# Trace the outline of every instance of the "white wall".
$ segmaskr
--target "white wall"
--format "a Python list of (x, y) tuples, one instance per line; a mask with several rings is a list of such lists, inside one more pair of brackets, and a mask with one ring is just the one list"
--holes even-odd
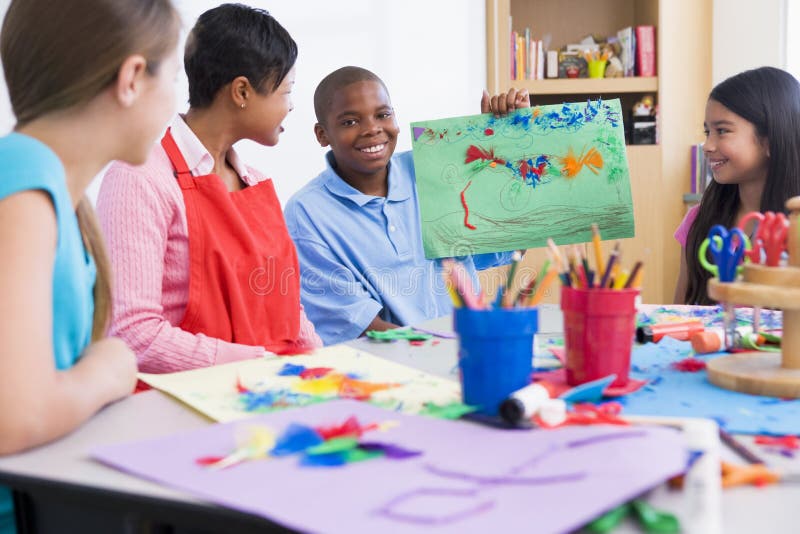
[[(484, 0), (413, 0), (393, 1), (347, 0), (262, 1), (241, 2), (269, 10), (298, 43), (297, 79), (293, 97), (295, 108), (284, 123), (285, 130), (277, 147), (265, 148), (246, 141), (237, 146), (248, 163), (273, 177), (282, 202), (323, 169), (323, 149), (316, 143), (313, 133), (313, 92), (318, 82), (332, 70), (345, 65), (357, 65), (375, 71), (387, 84), (402, 129), (397, 150), (410, 149), (409, 122), (431, 118), (478, 113), (480, 95), (486, 80)], [(223, 3), (218, 0), (173, 0), (180, 10), (187, 32), (201, 12)], [(4, 84), (0, 88), (0, 135), (14, 125)], [(177, 89), (179, 111), (187, 108), (188, 84), (182, 72)], [(0, 0), (0, 9), (5, 12), (10, 0)], [(94, 193), (98, 184), (89, 192)]]
[[(786, 63), (787, 70), (800, 80), (800, 34), (797, 30), (800, 26), (800, 1), (796, 0), (786, 0)], [(787, 31), (790, 27), (794, 31)]]
[(799, 0), (713, 0), (713, 31), (712, 40), (713, 52), (712, 83), (715, 84), (730, 76), (747, 69), (763, 66), (773, 66), (786, 69), (787, 23), (786, 25), (787, 4), (797, 4)]

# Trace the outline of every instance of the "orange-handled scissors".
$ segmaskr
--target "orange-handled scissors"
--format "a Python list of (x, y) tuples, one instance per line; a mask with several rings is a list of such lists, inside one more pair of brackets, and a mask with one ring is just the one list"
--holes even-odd
[(745, 253), (752, 263), (762, 263), (762, 249), (765, 254), (765, 265), (773, 267), (778, 266), (783, 252), (787, 249), (786, 240), (789, 223), (785, 214), (768, 211), (766, 213), (750, 212), (743, 216), (739, 222), (738, 227), (743, 230), (750, 221), (757, 220), (758, 226), (752, 242), (752, 248)]

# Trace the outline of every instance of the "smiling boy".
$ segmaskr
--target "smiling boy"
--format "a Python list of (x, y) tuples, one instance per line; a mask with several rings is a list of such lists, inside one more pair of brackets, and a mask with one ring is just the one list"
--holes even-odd
[[(370, 329), (381, 330), (416, 324), (450, 313), (452, 305), (441, 275), (441, 263), (424, 257), (412, 153), (406, 152), (394, 155), (399, 129), (385, 83), (371, 71), (357, 67), (343, 67), (326, 76), (315, 90), (314, 101), (317, 122), (314, 129), (319, 145), (331, 147), (326, 156), (327, 168), (292, 197), (284, 209), (287, 225), (298, 250), (301, 272), (301, 296), (306, 312), (326, 345), (354, 339)], [(508, 263), (510, 254), (501, 253), (462, 258), (462, 262), (477, 284), (476, 271)], [(528, 93), (509, 92), (509, 99), (496, 97), (490, 103), (486, 94), (482, 103), (483, 111), (503, 111), (528, 104)]]

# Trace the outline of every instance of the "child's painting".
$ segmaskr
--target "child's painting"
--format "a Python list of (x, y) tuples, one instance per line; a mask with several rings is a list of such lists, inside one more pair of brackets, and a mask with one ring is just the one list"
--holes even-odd
[(411, 123), (413, 152), (420, 207), (425, 254), (429, 259), (545, 246), (549, 236), (561, 245), (591, 241), (591, 223), (598, 224), (605, 240), (634, 237), (634, 218), (620, 102), (615, 99), (526, 108), (498, 118), (488, 114)]
[(317, 350), (313, 354), (250, 360), (171, 374), (139, 374), (139, 378), (153, 387), (172, 395), (213, 420), (225, 422), (286, 408), (299, 407), (342, 398), (361, 400), (389, 409), (409, 413), (438, 413), (441, 409), (461, 403), (460, 387), (457, 382), (440, 378), (343, 345), (338, 345)]

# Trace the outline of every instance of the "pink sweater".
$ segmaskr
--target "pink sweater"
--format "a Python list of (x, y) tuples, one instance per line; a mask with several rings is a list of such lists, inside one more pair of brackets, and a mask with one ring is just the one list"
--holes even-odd
[[(116, 162), (106, 172), (98, 197), (97, 211), (107, 242), (114, 272), (112, 334), (123, 339), (137, 355), (140, 371), (154, 373), (171, 372), (260, 357), (265, 353), (265, 348), (232, 343), (200, 334), (193, 334), (179, 328), (188, 302), (189, 290), (189, 247), (185, 204), (171, 165), (159, 142), (144, 165), (136, 167)], [(172, 123), (172, 134), (194, 175), (208, 174), (213, 168), (213, 158), (179, 115)], [(242, 164), (232, 148), (226, 158), (248, 186), (268, 179), (253, 169)], [(300, 340), (310, 345), (319, 347), (323, 344), (300, 307)]]

